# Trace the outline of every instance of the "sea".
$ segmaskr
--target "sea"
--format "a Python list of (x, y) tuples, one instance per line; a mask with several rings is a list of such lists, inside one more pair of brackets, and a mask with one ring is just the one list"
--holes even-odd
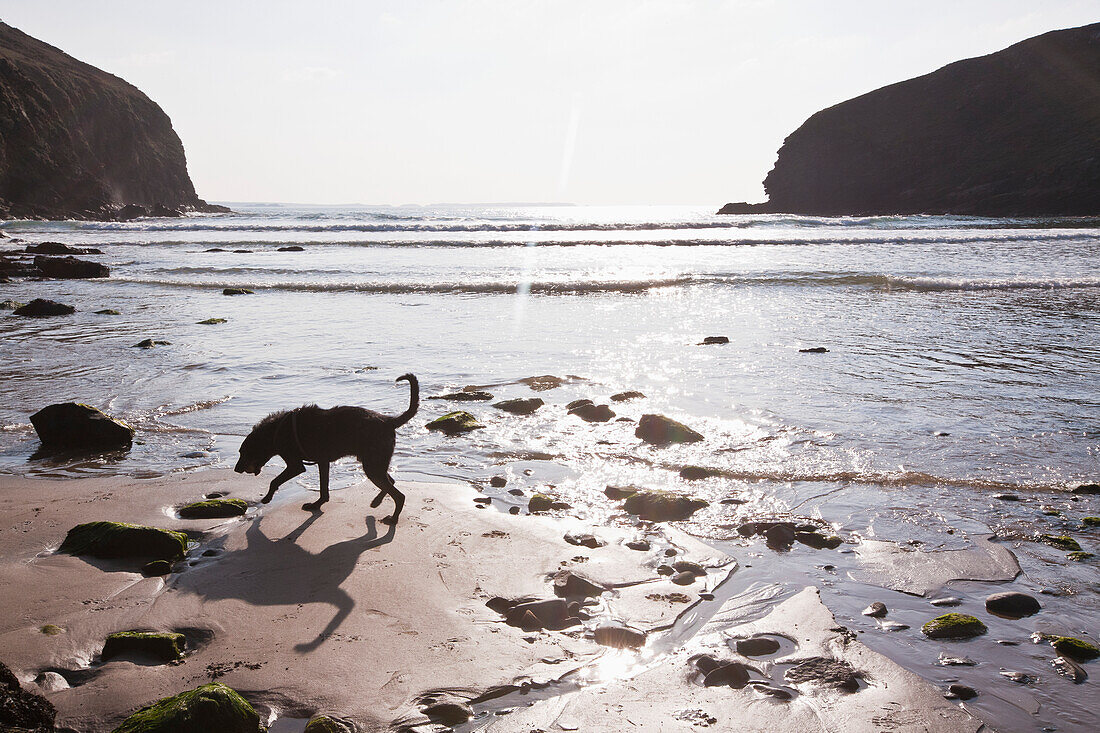
[[(1079, 518), (1100, 508), (1066, 490), (1100, 477), (1100, 219), (1000, 219), (936, 216), (818, 218), (786, 215), (717, 216), (713, 206), (610, 207), (525, 205), (325, 206), (231, 203), (232, 214), (111, 222), (10, 221), (2, 225), (4, 251), (47, 240), (102, 249), (109, 279), (18, 281), (0, 285), (0, 299), (48, 298), (76, 306), (73, 316), (34, 319), (0, 311), (0, 473), (45, 476), (124, 474), (142, 477), (234, 465), (243, 435), (266, 414), (304, 404), (357, 405), (396, 415), (408, 405), (408, 385), (394, 378), (411, 371), (421, 382), (421, 412), (400, 432), (392, 469), (396, 480), (470, 483), (491, 497), (496, 510), (524, 509), (531, 493), (548, 493), (582, 516), (608, 522), (622, 511), (603, 494), (608, 485), (683, 491), (710, 501), (684, 528), (717, 545), (741, 540), (731, 528), (747, 518), (785, 513), (825, 520), (846, 537), (886, 539), (924, 550), (958, 548), (982, 532), (1016, 544), (1028, 588), (1059, 608), (1061, 631), (1094, 635), (1100, 615), (1095, 565), (1073, 562), (1033, 538), (1042, 533), (1075, 535), (1087, 551), (1100, 552), (1096, 529), (1082, 530)], [(991, 664), (984, 697), (972, 704), (991, 722), (1013, 730), (1022, 721), (1065, 731), (1097, 720), (1074, 687), (1022, 633), (1023, 651)], [(49, 403), (87, 402), (132, 425), (138, 433), (131, 451), (91, 457), (41, 456), (29, 416)], [(858, 627), (860, 604), (878, 594), (845, 578), (843, 564), (807, 559), (784, 570), (783, 585), (832, 584), (834, 613)], [(658, 448), (636, 438), (637, 419), (648, 412), (672, 417), (704, 435), (702, 442)], [(873, 645), (938, 684), (946, 677), (914, 640), (883, 632)], [(469, 410), (485, 427), (453, 438), (425, 428), (426, 422), (454, 410)], [(586, 423), (565, 408), (579, 398), (610, 406), (615, 416), (606, 423)], [(502, 400), (538, 397), (546, 403), (530, 416), (511, 415), (492, 406)], [(363, 478), (349, 458), (333, 467), (335, 495)], [(469, 387), (492, 393), (488, 403), (431, 399)], [(1021, 669), (1039, 678), (1031, 687), (999, 677), (997, 667)], [(317, 488), (312, 470), (284, 489), (304, 495)], [(930, 612), (926, 599), (907, 599), (915, 623)], [(679, 475), (684, 466), (704, 467), (710, 477), (690, 482)], [(618, 403), (610, 397), (628, 390), (645, 395)], [(224, 288), (250, 288), (252, 295), (226, 296)], [(168, 342), (151, 348), (134, 347), (144, 339)], [(260, 497), (267, 479), (250, 477)]]

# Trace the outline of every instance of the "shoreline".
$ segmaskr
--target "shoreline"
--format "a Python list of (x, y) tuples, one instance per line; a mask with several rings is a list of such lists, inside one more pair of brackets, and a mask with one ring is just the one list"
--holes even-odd
[[(820, 716), (820, 704), (850, 723), (882, 715), (898, 724), (897, 703), (924, 711), (944, 726), (928, 730), (978, 729), (973, 714), (943, 699), (942, 691), (861, 644), (851, 647), (811, 584), (796, 592), (760, 594), (759, 572), (740, 568), (734, 559), (664, 524), (594, 526), (572, 517), (506, 514), (474, 502), (478, 493), (459, 484), (403, 483), (410, 500), (395, 533), (371, 521), (369, 485), (337, 490), (321, 515), (301, 511), (299, 490), (229, 521), (176, 519), (171, 508), (217, 491), (254, 503), (263, 482), (219, 469), (155, 478), (17, 479), (0, 496), (0, 512), (10, 520), (0, 534), (0, 592), (12, 599), (0, 637), (2, 657), (29, 690), (42, 669), (93, 670), (84, 683), (45, 694), (59, 708), (58, 728), (93, 733), (108, 731), (136, 708), (216, 679), (238, 690), (283, 731), (320, 712), (355, 721), (361, 730), (410, 730), (428, 722), (421, 710), (442, 698), (469, 705), (479, 717), (459, 730), (517, 731), (563, 719), (598, 720), (611, 695), (635, 715), (668, 730), (690, 730), (688, 708), (754, 729), (780, 720), (825, 731), (838, 719)], [(781, 673), (790, 660), (811, 652), (849, 661), (865, 673), (860, 691), (850, 694), (798, 684), (794, 701), (781, 702), (753, 690), (704, 687), (688, 677), (690, 656), (747, 632), (786, 636), (799, 645), (754, 666)], [(115, 563), (54, 553), (69, 526), (98, 519), (134, 522), (202, 534), (167, 580), (120, 569)], [(560, 630), (524, 630), (506, 624), (486, 603), (493, 598), (555, 598), (551, 577), (564, 569), (607, 587), (582, 624)], [(182, 663), (153, 667), (144, 659), (95, 661), (107, 633), (131, 629), (182, 630), (190, 650)], [(655, 573), (667, 549), (708, 569), (706, 575), (685, 588)], [(611, 649), (593, 641), (591, 628), (621, 624), (647, 634), (641, 651)], [(565, 543), (567, 533), (592, 533), (608, 544), (592, 548)], [(496, 696), (510, 704), (540, 701), (505, 715), (489, 701)], [(631, 550), (622, 543), (646, 533), (651, 550)], [(64, 630), (54, 636), (38, 631), (48, 623)], [(750, 592), (722, 592), (748, 583)], [(717, 601), (699, 599), (716, 591)]]

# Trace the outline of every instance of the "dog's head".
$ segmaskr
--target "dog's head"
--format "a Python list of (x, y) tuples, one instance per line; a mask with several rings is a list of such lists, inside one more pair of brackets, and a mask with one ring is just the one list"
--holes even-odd
[(255, 426), (240, 446), (240, 457), (234, 469), (236, 473), (251, 473), (255, 475), (259, 475), (264, 465), (273, 458), (276, 453), (274, 442), (276, 422), (282, 417), (284, 413), (277, 413), (266, 418)]

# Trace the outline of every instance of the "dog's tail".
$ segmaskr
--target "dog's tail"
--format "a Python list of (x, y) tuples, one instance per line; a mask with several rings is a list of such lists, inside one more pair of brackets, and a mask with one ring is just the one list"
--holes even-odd
[(407, 381), (410, 385), (410, 404), (408, 409), (400, 415), (395, 417), (390, 418), (394, 428), (400, 427), (412, 419), (418, 410), (419, 404), (419, 386), (417, 378), (412, 373), (407, 373), (397, 378), (394, 382)]

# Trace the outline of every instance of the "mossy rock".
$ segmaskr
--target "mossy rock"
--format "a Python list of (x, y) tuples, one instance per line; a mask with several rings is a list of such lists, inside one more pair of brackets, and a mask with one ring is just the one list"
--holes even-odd
[(253, 290), (246, 288), (223, 288), (223, 295), (231, 296), (236, 295), (254, 294)]
[(537, 493), (530, 497), (527, 509), (531, 512), (542, 512), (549, 511), (552, 507), (554, 503), (554, 499), (548, 495)]
[(688, 519), (696, 511), (709, 505), (707, 501), (669, 492), (659, 491), (640, 491), (627, 497), (624, 503), (623, 507), (628, 513), (637, 515), (643, 519), (656, 522), (665, 521), (680, 521)]
[(209, 318), (198, 322), (196, 322), (200, 325), (215, 325), (227, 323), (227, 319), (221, 318)]
[(1100, 654), (1100, 649), (1095, 645), (1073, 637), (1067, 637), (1063, 636), (1054, 638), (1050, 643), (1059, 654), (1077, 660), (1089, 660), (1097, 658)]
[(1058, 549), (1069, 551), (1081, 551), (1082, 549), (1077, 541), (1071, 537), (1067, 536), (1060, 536), (1047, 534), (1043, 534), (1039, 536), (1040, 541)]
[(74, 555), (87, 555), (100, 558), (137, 558), (175, 560), (182, 558), (186, 551), (187, 536), (181, 532), (131, 524), (107, 521), (98, 521), (79, 525), (70, 530), (58, 551)]
[(1088, 561), (1096, 556), (1092, 553), (1081, 551), (1067, 553), (1067, 559), (1077, 562)]
[(27, 304), (21, 302), (10, 299), (0, 301), (0, 310), (15, 310), (22, 307)]
[(59, 635), (65, 633), (64, 629), (54, 624), (45, 624), (39, 629), (42, 634), (52, 636)]
[(985, 624), (975, 617), (970, 615), (952, 612), (939, 616), (928, 622), (922, 628), (922, 632), (931, 639), (949, 639), (970, 638), (978, 636), (987, 632), (987, 628)]
[(116, 316), (121, 315), (121, 312), (113, 309), (102, 309), (94, 312), (95, 314), (102, 315), (109, 315)]
[(1100, 526), (1100, 517), (1091, 516), (1087, 516), (1082, 518), (1082, 522), (1085, 526), (1090, 527), (1096, 527)]
[(107, 636), (100, 658), (105, 661), (120, 655), (128, 655), (133, 654), (157, 659), (166, 662), (177, 660), (183, 658), (186, 639), (182, 633), (166, 632), (125, 631), (113, 633)]
[(653, 414), (645, 414), (640, 419), (634, 435), (648, 443), (659, 446), (674, 443), (683, 443), (696, 442), (704, 440), (704, 436), (681, 423), (665, 416)]
[(172, 570), (172, 564), (166, 560), (154, 560), (144, 565), (141, 569), (142, 574), (147, 577), (158, 577), (168, 575)]
[(219, 683), (211, 683), (172, 697), (165, 698), (134, 713), (111, 733), (196, 733), (201, 730), (221, 733), (261, 733), (265, 730), (255, 709), (234, 690)]
[(355, 728), (350, 724), (341, 720), (325, 715), (319, 715), (311, 719), (306, 726), (303, 733), (355, 733)]
[(224, 518), (245, 515), (248, 505), (244, 500), (216, 498), (193, 503), (180, 508), (178, 512), (181, 519), (199, 519)]
[(464, 411), (455, 411), (444, 415), (426, 424), (427, 429), (433, 431), (440, 431), (448, 435), (453, 435), (478, 429), (485, 427), (471, 414)]

